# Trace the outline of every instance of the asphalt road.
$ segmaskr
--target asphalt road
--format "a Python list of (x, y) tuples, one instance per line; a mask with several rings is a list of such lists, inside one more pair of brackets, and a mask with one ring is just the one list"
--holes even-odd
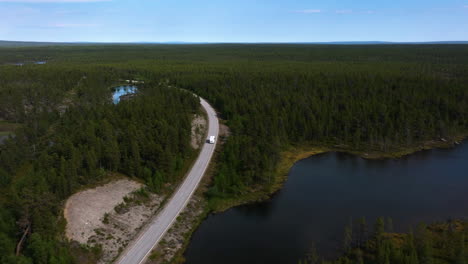
[(120, 256), (115, 263), (122, 264), (139, 264), (144, 262), (152, 250), (162, 238), (166, 232), (175, 221), (179, 214), (185, 207), (199, 184), (209, 164), (215, 149), (219, 134), (219, 122), (214, 109), (204, 99), (200, 98), (202, 107), (206, 110), (208, 117), (208, 136), (216, 136), (215, 144), (211, 144), (205, 143), (196, 161), (182, 184), (178, 188), (166, 205), (145, 229), (141, 233), (138, 238), (128, 246)]

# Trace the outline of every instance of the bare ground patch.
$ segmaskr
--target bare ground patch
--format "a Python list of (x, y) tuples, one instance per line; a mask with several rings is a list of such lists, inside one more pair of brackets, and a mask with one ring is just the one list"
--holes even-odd
[(67, 238), (92, 247), (97, 247), (101, 248), (101, 257), (99, 263), (111, 263), (129, 242), (137, 235), (139, 231), (156, 212), (159, 208), (164, 198), (149, 192), (144, 189), (142, 184), (137, 182), (125, 179), (121, 179), (95, 188), (76, 193), (67, 200), (64, 212), (67, 221), (66, 234)]
[(230, 131), (229, 127), (225, 125), (223, 121), (221, 121), (219, 125), (219, 133), (220, 137), (221, 137), (225, 139), (231, 134)]
[(191, 126), (191, 147), (198, 150), (203, 143), (206, 132), (207, 124), (206, 118), (202, 115), (194, 115)]

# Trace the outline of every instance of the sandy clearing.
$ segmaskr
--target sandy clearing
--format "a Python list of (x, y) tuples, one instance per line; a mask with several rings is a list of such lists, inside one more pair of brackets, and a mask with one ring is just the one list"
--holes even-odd
[(200, 115), (195, 115), (192, 121), (191, 134), (191, 144), (192, 148), (197, 149), (199, 149), (202, 144), (203, 144), (206, 131), (207, 122), (204, 116)]
[(68, 239), (77, 241), (82, 244), (86, 244), (89, 238), (94, 235), (95, 231), (94, 230), (103, 226), (102, 220), (105, 213), (109, 213), (113, 211), (115, 206), (123, 202), (123, 198), (132, 192), (137, 190), (142, 187), (142, 184), (132, 181), (126, 179), (122, 179), (91, 189), (79, 192), (71, 196), (67, 201), (65, 206), (64, 215), (67, 222), (66, 231), (66, 235)]
[(156, 213), (160, 207), (164, 198), (153, 193), (148, 193), (148, 199), (143, 199), (137, 195), (133, 194), (126, 196), (131, 200), (122, 204), (125, 209), (120, 212), (114, 211), (106, 216), (107, 220), (102, 219), (103, 225), (101, 228), (95, 230), (95, 235), (91, 236), (88, 241), (88, 245), (95, 246), (99, 245), (102, 249), (102, 255), (98, 263), (112, 263), (114, 260), (128, 243), (137, 236), (139, 232)]
[(156, 213), (160, 208), (165, 197), (146, 191), (140, 191), (144, 185), (140, 183), (127, 179), (120, 179), (101, 186), (76, 193), (67, 200), (64, 211), (64, 215), (67, 221), (66, 234), (67, 238), (92, 247), (97, 247), (102, 248), (98, 264), (112, 263), (126, 245), (137, 235), (139, 231)]

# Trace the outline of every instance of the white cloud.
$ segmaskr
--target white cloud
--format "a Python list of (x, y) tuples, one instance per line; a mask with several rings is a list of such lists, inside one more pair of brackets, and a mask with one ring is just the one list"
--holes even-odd
[(95, 2), (102, 2), (113, 1), (111, 0), (0, 0), (0, 2), (22, 3), (76, 3)]
[(294, 12), (299, 13), (310, 14), (313, 13), (320, 13), (323, 11), (319, 9), (306, 9), (304, 10), (299, 10)]
[(354, 12), (351, 10), (337, 10), (336, 13), (339, 14), (349, 14)]
[(63, 23), (60, 23), (52, 25), (52, 27), (61, 28), (70, 28), (87, 27), (95, 27), (99, 25), (95, 24), (71, 24)]

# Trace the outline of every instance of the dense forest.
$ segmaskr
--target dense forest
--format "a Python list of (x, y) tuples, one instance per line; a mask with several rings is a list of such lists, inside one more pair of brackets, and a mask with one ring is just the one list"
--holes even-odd
[[(139, 90), (140, 95), (113, 106), (110, 99), (111, 91), (108, 83), (100, 77), (100, 70), (83, 72), (44, 70), (37, 68), (15, 77), (8, 72), (1, 75), (3, 79), (1, 92), (3, 117), (22, 124), (21, 128), (15, 131), (15, 136), (0, 146), (0, 189), (2, 193), (0, 200), (0, 263), (73, 263), (69, 245), (63, 241), (62, 233), (64, 228), (61, 205), (63, 200), (81, 187), (104, 179), (109, 172), (119, 172), (145, 181), (151, 190), (158, 192), (164, 183), (176, 181), (175, 176), (179, 175), (185, 161), (192, 151), (189, 144), (190, 140), (191, 118), (199, 109), (199, 100), (189, 93), (151, 84)], [(21, 243), (23, 234), (28, 239)]]
[(334, 261), (326, 261), (321, 258), (316, 250), (312, 248), (305, 258), (299, 261), (299, 264), (388, 264), (392, 263), (403, 264), (464, 264), (468, 263), (468, 223), (454, 220), (430, 225), (421, 224), (417, 226), (415, 232), (411, 231), (405, 234), (399, 233), (393, 233), (392, 220), (390, 219), (379, 218), (374, 225), (374, 230), (370, 230), (364, 217), (355, 223), (352, 222), (345, 228), (342, 248), (345, 255)]
[[(189, 116), (199, 108), (195, 97), (176, 89), (167, 89), (164, 84), (169, 84), (192, 91), (210, 101), (224, 119), (232, 132), (219, 157), (212, 187), (208, 193), (210, 199), (236, 198), (254, 190), (269, 190), (281, 152), (292, 146), (304, 144), (331, 147), (350, 151), (391, 152), (418, 146), (427, 141), (456, 141), (468, 134), (468, 45), (378, 45), (372, 46), (278, 45), (112, 45), (102, 46), (0, 48), (0, 119), (22, 124), (15, 137), (0, 146), (0, 209), (0, 253), (3, 262), (68, 263), (67, 246), (60, 236), (60, 203), (80, 186), (99, 180), (107, 171), (116, 171), (145, 180), (155, 190), (170, 178), (188, 154)], [(140, 90), (143, 95), (115, 106), (110, 103), (110, 87), (125, 79), (143, 79), (145, 84)], [(15, 246), (29, 227), (32, 234), (28, 236), (19, 257), (15, 257)], [(48, 61), (36, 66), (35, 61)]]

